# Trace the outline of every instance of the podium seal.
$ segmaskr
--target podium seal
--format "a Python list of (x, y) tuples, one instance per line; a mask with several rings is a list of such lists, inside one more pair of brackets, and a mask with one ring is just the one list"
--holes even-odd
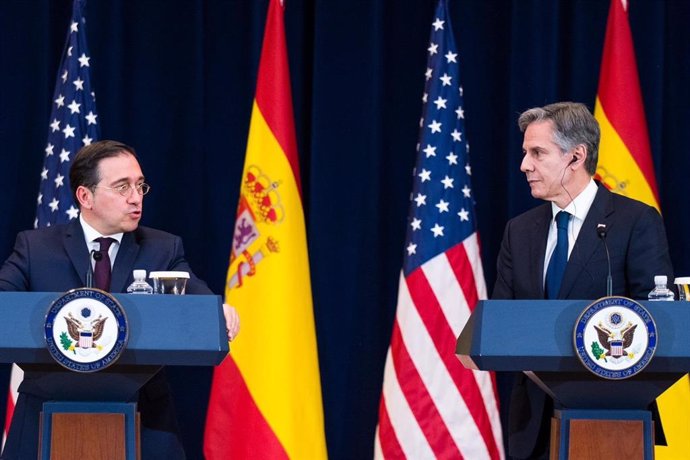
[(650, 313), (639, 303), (626, 297), (605, 297), (595, 301), (582, 312), (575, 325), (573, 337), (576, 354), (585, 367), (593, 373), (605, 379), (620, 380), (631, 377), (642, 371), (650, 362), (655, 352), (658, 339), (656, 325)]
[(112, 295), (100, 289), (80, 288), (66, 292), (52, 303), (46, 315), (44, 331), (47, 348), (52, 357), (62, 366), (76, 372), (88, 373), (100, 371), (115, 363), (125, 348), (128, 340), (128, 326), (124, 309)]

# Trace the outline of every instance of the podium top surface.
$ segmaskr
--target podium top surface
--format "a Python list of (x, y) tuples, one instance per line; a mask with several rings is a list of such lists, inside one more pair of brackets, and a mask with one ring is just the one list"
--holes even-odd
[[(519, 371), (588, 372), (576, 355), (573, 340), (573, 331), (578, 317), (592, 301), (582, 300), (489, 300), (479, 302), (457, 341), (456, 353), (465, 366), (483, 370), (508, 371)], [(644, 372), (674, 373), (690, 370), (690, 302), (681, 301), (669, 302), (645, 302), (640, 302), (648, 310), (655, 322), (658, 334), (658, 345), (654, 356)]]
[[(213, 295), (147, 295), (113, 294), (125, 311), (129, 329), (129, 339), (125, 350), (118, 360), (118, 364), (143, 365), (217, 365), (224, 359), (229, 350), (223, 315), (221, 297)], [(15, 362), (20, 363), (47, 364), (55, 362), (46, 349), (44, 330), (46, 315), (52, 303), (65, 293), (31, 292), (0, 292), (0, 362), (7, 363)]]

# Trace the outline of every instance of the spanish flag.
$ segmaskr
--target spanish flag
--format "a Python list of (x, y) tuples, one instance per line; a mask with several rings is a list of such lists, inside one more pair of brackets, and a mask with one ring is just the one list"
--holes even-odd
[(601, 137), (597, 177), (609, 189), (638, 200), (660, 209), (656, 182), (643, 103), (641, 93), (631, 32), (625, 7), (627, 0), (612, 0), (609, 13), (597, 96), (594, 114), (600, 125)]
[(307, 243), (303, 208), (284, 25), (284, 8), (279, 0), (270, 0), (251, 120), (225, 293), (226, 301), (238, 309), (243, 330), (232, 344), (232, 352), (214, 372), (204, 438), (204, 453), (207, 460), (246, 459), (321, 459), (327, 457), (316, 337), (312, 301)]
[[(639, 82), (633, 43), (627, 13), (627, 0), (612, 0), (608, 19), (597, 98), (594, 112), (601, 128), (601, 138), (597, 176), (609, 189), (644, 202), (659, 209), (658, 191), (653, 167), (646, 120)], [(690, 424), (690, 382), (687, 375), (657, 399), (668, 446), (655, 446), (655, 456), (656, 460), (687, 458), (690, 448), (690, 438), (686, 437)]]

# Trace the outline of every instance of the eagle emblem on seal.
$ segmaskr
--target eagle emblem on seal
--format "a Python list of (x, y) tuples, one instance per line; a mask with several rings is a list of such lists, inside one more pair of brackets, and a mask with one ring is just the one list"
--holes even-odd
[(96, 341), (100, 339), (104, 330), (105, 323), (108, 318), (100, 315), (95, 319), (90, 321), (86, 324), (73, 316), (71, 312), (64, 316), (64, 318), (67, 324), (67, 330), (70, 337), (76, 342), (78, 342), (81, 348), (86, 349), (97, 347)]
[(619, 331), (612, 331), (602, 325), (601, 323), (597, 325), (595, 323), (594, 327), (597, 332), (599, 343), (606, 349), (605, 356), (610, 356), (614, 358), (618, 358), (624, 355), (626, 349), (631, 346), (633, 342), (635, 329), (637, 328), (637, 324), (629, 323)]

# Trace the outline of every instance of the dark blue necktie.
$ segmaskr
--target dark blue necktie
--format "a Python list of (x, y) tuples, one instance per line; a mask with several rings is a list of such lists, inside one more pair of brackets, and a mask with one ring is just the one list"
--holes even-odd
[(546, 275), (545, 290), (545, 297), (548, 299), (556, 299), (558, 295), (568, 259), (568, 225), (570, 214), (564, 211), (560, 211), (556, 216), (557, 234), (557, 243), (549, 263)]

